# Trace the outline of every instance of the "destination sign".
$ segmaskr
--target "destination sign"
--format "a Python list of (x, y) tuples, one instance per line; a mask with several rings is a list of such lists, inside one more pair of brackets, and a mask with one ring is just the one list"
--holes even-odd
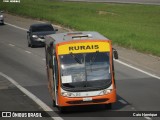
[(110, 51), (110, 46), (108, 42), (76, 42), (78, 43), (73, 43), (63, 44), (58, 46), (58, 54), (61, 55), (66, 54), (70, 54), (71, 52), (74, 53), (86, 53), (99, 51), (100, 52), (106, 52)]
[(84, 45), (82, 46), (71, 46), (68, 48), (70, 52), (71, 51), (84, 50), (98, 49), (99, 49), (99, 45)]

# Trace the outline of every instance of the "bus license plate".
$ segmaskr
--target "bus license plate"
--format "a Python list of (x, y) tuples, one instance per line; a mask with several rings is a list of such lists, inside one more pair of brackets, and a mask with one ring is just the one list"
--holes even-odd
[(92, 97), (85, 97), (87, 98), (83, 98), (83, 101), (92, 101)]

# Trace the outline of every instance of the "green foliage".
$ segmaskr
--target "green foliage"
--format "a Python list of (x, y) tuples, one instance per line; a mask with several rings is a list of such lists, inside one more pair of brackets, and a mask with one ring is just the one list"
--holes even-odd
[(0, 8), (13, 13), (25, 16), (29, 16), (33, 18), (45, 19), (55, 23), (61, 24), (67, 27), (73, 28), (77, 30), (82, 30), (97, 31), (109, 38), (112, 39), (113, 43), (116, 44), (143, 52), (150, 53), (155, 55), (160, 56), (160, 6), (152, 5), (148, 5), (126, 4), (120, 4), (98, 3), (93, 3), (71, 2), (64, 2), (56, 0), (23, 0), (20, 4), (10, 3), (4, 3), (0, 4)]

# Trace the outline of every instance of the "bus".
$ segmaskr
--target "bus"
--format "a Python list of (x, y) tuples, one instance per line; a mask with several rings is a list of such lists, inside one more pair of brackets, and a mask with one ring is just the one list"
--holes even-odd
[(68, 106), (91, 105), (100, 104), (104, 104), (105, 108), (110, 109), (112, 108), (112, 104), (116, 102), (116, 88), (114, 72), (114, 64), (113, 59), (118, 59), (118, 55), (117, 51), (113, 48), (110, 40), (99, 33), (94, 31), (81, 31), (79, 32), (70, 32), (53, 34), (45, 36), (45, 45), (46, 65), (48, 80), (48, 86), (49, 92), (53, 101), (53, 107), (57, 106), (61, 112)]

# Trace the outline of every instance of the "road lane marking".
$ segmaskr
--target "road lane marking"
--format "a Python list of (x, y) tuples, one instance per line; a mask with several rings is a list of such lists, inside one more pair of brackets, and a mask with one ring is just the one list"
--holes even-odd
[(121, 99), (117, 101), (121, 102), (121, 103), (126, 105), (129, 104), (125, 101)]
[(26, 31), (28, 30), (26, 29), (21, 27), (8, 23), (5, 22), (5, 24), (6, 24), (13, 27)]
[(153, 120), (149, 117), (143, 117), (148, 120)]
[(52, 115), (51, 116), (55, 115), (53, 116), (59, 116), (57, 117), (52, 117), (53, 120), (63, 120), (63, 118), (62, 118), (56, 113), (51, 109), (53, 108), (51, 108), (42, 101), (37, 97), (33, 94), (23, 87), (13, 79), (5, 74), (1, 72), (0, 71), (0, 75), (7, 79), (8, 80), (13, 84), (21, 91), (34, 101), (36, 103), (45, 111), (50, 115), (52, 111)]
[(146, 74), (152, 77), (156, 78), (160, 80), (160, 77), (145, 71), (133, 66), (119, 60), (114, 60), (114, 61), (119, 63), (123, 65), (138, 71), (142, 73)]
[[(148, 72), (145, 71), (133, 66), (119, 60), (113, 60), (123, 65), (138, 71), (148, 75), (152, 77), (156, 78), (160, 80), (160, 77), (152, 74)], [(6, 24), (19, 29), (27, 31), (27, 29), (19, 27), (15, 25), (8, 23), (6, 23)]]
[(10, 46), (14, 47), (16, 45), (12, 44), (7, 44)]
[(24, 51), (29, 54), (32, 52), (28, 51)]

